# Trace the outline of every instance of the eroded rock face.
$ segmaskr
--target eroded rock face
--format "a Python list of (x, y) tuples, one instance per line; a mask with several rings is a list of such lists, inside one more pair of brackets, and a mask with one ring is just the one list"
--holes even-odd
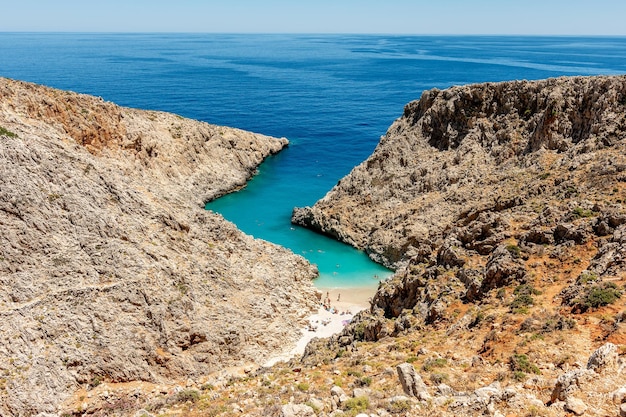
[[(312, 207), (295, 210), (293, 221), (331, 235), (368, 252), (372, 258), (389, 266), (396, 267), (426, 247), (440, 245), (448, 227), (461, 218), (473, 220), (482, 214), (497, 213), (522, 204), (528, 199), (552, 189), (564, 195), (578, 193), (577, 185), (589, 186), (607, 182), (610, 177), (620, 176), (626, 167), (625, 158), (616, 151), (615, 159), (610, 151), (621, 147), (626, 136), (626, 76), (562, 78), (533, 82), (520, 81), (482, 84), (426, 91), (419, 100), (406, 105), (402, 116), (389, 129), (372, 155), (338, 183), (327, 195)], [(483, 255), (488, 254), (505, 236), (499, 234), (499, 223), (485, 218), (481, 225), (458, 234), (459, 240), (470, 242)], [(580, 231), (564, 225), (555, 231), (555, 238), (580, 241), (583, 237)], [(534, 234), (533, 238), (542, 242), (551, 239)], [(558, 170), (563, 176), (553, 175)]]
[[(312, 207), (295, 209), (293, 221), (329, 234), (368, 252), (372, 258), (396, 269), (395, 275), (380, 284), (369, 311), (360, 312), (338, 337), (310, 345), (303, 359), (306, 363), (319, 363), (317, 351), (346, 349), (356, 341), (382, 341), (388, 337), (444, 331), (451, 340), (463, 339), (480, 327), (489, 328), (472, 353), (494, 360), (506, 359), (517, 347), (513, 342), (518, 334), (501, 335), (518, 320), (521, 334), (536, 328), (540, 333), (566, 332), (575, 326), (580, 316), (606, 307), (608, 316), (623, 303), (626, 271), (626, 76), (610, 77), (580, 77), (474, 85), (425, 92), (420, 100), (407, 105), (403, 115), (391, 126), (372, 155)], [(555, 391), (553, 401), (564, 401), (566, 391), (578, 387), (586, 373), (565, 376)], [(623, 325), (617, 322), (602, 329), (602, 340), (623, 344)], [(596, 343), (595, 339), (580, 339), (579, 351)]]
[(243, 185), (266, 156), (279, 151), (288, 141), (184, 119), (170, 114), (122, 108), (96, 98), (0, 78), (0, 126), (11, 134), (0, 135), (0, 335), (0, 370), (4, 383), (0, 395), (0, 415), (46, 412), (56, 413), (70, 393), (95, 381), (166, 381), (197, 376), (230, 366), (261, 362), (298, 338), (297, 323), (317, 305), (311, 280), (317, 272), (302, 258), (272, 244), (246, 236), (218, 215), (203, 209), (204, 202)]

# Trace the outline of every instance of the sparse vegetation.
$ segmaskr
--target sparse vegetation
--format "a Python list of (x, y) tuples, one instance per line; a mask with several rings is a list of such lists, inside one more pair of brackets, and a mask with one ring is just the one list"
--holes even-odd
[(197, 390), (187, 389), (189, 390), (184, 390), (177, 393), (176, 397), (176, 401), (182, 403), (186, 402), (190, 402), (194, 403), (198, 401), (200, 398), (200, 394)]
[(551, 174), (549, 172), (545, 172), (539, 175), (539, 179), (544, 180), (550, 177)]
[(513, 354), (510, 359), (510, 365), (513, 372), (521, 372), (526, 374), (528, 373), (541, 374), (541, 373), (538, 367), (530, 362), (528, 357), (524, 354)]
[(580, 218), (585, 218), (592, 217), (596, 215), (596, 213), (591, 210), (582, 208), (583, 207), (577, 207), (573, 209), (572, 214), (577, 217)]
[(622, 294), (615, 283), (611, 282), (607, 282), (600, 285), (595, 286), (588, 292), (584, 301), (584, 305), (588, 308), (596, 308), (608, 305), (613, 303), (620, 298)]
[(422, 366), (422, 369), (427, 372), (429, 372), (435, 368), (439, 368), (444, 367), (447, 365), (447, 360), (444, 358), (430, 358), (426, 360)]
[(90, 383), (90, 387), (94, 388), (98, 386), (102, 383), (102, 377), (97, 375), (93, 377)]
[(512, 257), (516, 259), (521, 257), (521, 249), (519, 246), (512, 244), (506, 246), (507, 251), (511, 254)]
[(434, 384), (438, 385), (444, 383), (448, 383), (449, 381), (449, 375), (446, 373), (433, 372), (430, 376), (430, 379), (433, 383)]
[(515, 297), (510, 305), (511, 311), (520, 314), (525, 314), (529, 311), (527, 308), (535, 304), (534, 295), (539, 295), (542, 293), (529, 284), (524, 284), (515, 288), (514, 293)]
[(18, 137), (18, 135), (12, 132), (1, 126), (0, 127), (0, 136), (5, 136), (10, 138), (14, 138)]
[(581, 273), (577, 280), (577, 284), (583, 285), (587, 284), (591, 282), (595, 282), (598, 280), (598, 276), (595, 272), (583, 271), (585, 272)]
[(387, 407), (387, 411), (393, 414), (398, 414), (405, 413), (411, 410), (411, 404), (409, 400), (397, 400), (392, 402), (391, 402), (388, 408)]
[(357, 397), (355, 398), (351, 398), (346, 401), (343, 405), (342, 409), (353, 415), (358, 414), (368, 409), (369, 405), (369, 399), (366, 397)]

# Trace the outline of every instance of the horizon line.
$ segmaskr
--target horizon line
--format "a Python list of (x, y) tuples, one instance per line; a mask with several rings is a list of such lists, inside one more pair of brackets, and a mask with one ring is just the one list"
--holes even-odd
[(438, 36), (445, 37), (461, 37), (465, 36), (470, 37), (562, 37), (566, 38), (583, 37), (612, 38), (626, 38), (626, 34), (552, 34), (548, 33), (544, 34), (510, 33), (422, 33), (397, 33), (375, 32), (232, 32), (188, 31), (75, 31), (71, 30), (67, 31), (63, 30), (0, 30), (0, 34), (79, 34), (104, 35), (108, 34), (131, 35), (149, 34), (158, 35), (255, 35), (277, 36), (284, 35), (294, 36), (296, 35), (305, 36), (405, 36), (434, 37)]

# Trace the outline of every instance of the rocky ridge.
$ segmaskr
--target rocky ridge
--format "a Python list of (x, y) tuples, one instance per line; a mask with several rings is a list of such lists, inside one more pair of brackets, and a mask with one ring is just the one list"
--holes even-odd
[[(626, 280), (626, 189), (626, 76), (607, 77), (579, 77), (481, 84), (424, 92), (420, 100), (406, 105), (403, 115), (390, 128), (370, 158), (357, 167), (313, 207), (294, 210), (293, 221), (332, 236), (367, 251), (372, 258), (396, 269), (394, 277), (380, 285), (369, 312), (361, 314), (341, 335), (310, 345), (303, 362), (312, 365), (345, 350), (360, 352), (361, 343), (408, 339), (411, 345), (434, 351), (446, 365), (446, 381), (457, 391), (482, 388), (459, 372), (460, 363), (471, 364), (477, 380), (490, 380), (537, 398), (536, 415), (619, 415), (619, 404), (609, 401), (610, 393), (620, 388), (624, 370), (622, 364), (611, 376), (599, 377), (568, 403), (568, 395), (547, 396), (557, 390), (562, 378), (584, 385), (591, 377), (581, 370), (589, 354), (603, 343), (613, 343), (620, 356), (625, 354), (624, 295)], [(466, 404), (454, 409), (442, 403), (432, 411), (437, 415), (474, 415), (479, 412), (494, 415), (497, 407), (474, 409)], [(413, 358), (432, 374), (427, 362), (438, 358), (422, 357), (403, 348), (404, 358)], [(510, 403), (498, 411), (520, 412)], [(539, 374), (541, 381), (531, 383), (528, 374)]]
[(0, 78), (0, 335), (0, 415), (77, 412), (71, 396), (83, 389), (106, 383), (169, 383), (206, 376), (232, 366), (257, 365), (299, 338), (298, 323), (315, 308), (317, 299), (310, 281), (317, 272), (302, 258), (272, 244), (246, 236), (219, 215), (202, 209), (204, 202), (244, 185), (264, 158), (284, 148), (288, 141), (188, 120), (172, 114), (123, 108), (98, 98)]

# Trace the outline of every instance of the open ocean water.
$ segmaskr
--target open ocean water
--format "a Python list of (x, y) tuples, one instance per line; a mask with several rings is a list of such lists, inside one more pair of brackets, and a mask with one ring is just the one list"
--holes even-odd
[(423, 90), (478, 82), (544, 78), (570, 75), (626, 74), (626, 38), (592, 37), (398, 36), (366, 35), (240, 35), (218, 34), (54, 34), (0, 33), (0, 76), (43, 84), (57, 88), (95, 95), (124, 106), (166, 111), (215, 124), (230, 126), (290, 139), (289, 148), (264, 162), (257, 175), (244, 190), (208, 203), (207, 208), (218, 212), (249, 234), (286, 246), (317, 264), (320, 270), (317, 286), (326, 288), (370, 287), (391, 273), (369, 260), (365, 254), (327, 238), (290, 224), (292, 207), (313, 204), (354, 167), (368, 156), (393, 120), (401, 115), (405, 104), (420, 97)]

